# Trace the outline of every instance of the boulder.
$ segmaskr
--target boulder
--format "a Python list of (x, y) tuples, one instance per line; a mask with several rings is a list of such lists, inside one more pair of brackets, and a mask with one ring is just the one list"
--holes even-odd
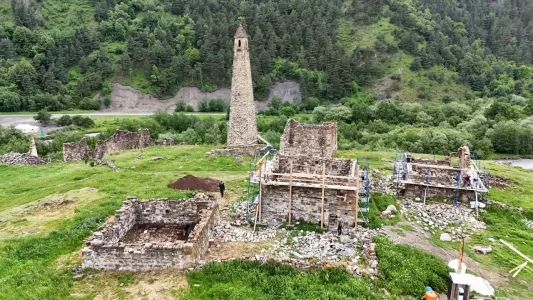
[(493, 251), (491, 246), (474, 246), (473, 249), (476, 252), (480, 254), (488, 254), (492, 252)]
[(398, 212), (397, 208), (393, 205), (389, 205), (386, 210), (385, 210), (380, 214), (384, 217), (390, 218), (391, 217)]
[(440, 237), (440, 240), (443, 241), (447, 242), (451, 242), (452, 240), (451, 236), (447, 233), (442, 233)]

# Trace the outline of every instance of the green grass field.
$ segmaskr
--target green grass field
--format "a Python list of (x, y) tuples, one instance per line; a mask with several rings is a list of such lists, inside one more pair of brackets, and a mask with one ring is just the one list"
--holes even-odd
[[(175, 147), (151, 147), (145, 150), (141, 160), (135, 161), (138, 150), (125, 151), (110, 157), (121, 170), (117, 173), (106, 167), (91, 167), (87, 164), (55, 162), (45, 166), (32, 167), (0, 166), (0, 218), (6, 218), (6, 222), (0, 222), (0, 285), (2, 289), (2, 299), (91, 299), (105, 290), (110, 299), (129, 299), (128, 286), (119, 287), (121, 280), (138, 284), (147, 278), (143, 274), (95, 273), (96, 278), (74, 281), (69, 269), (80, 264), (79, 251), (82, 247), (84, 238), (88, 236), (130, 196), (142, 198), (183, 198), (188, 194), (168, 189), (166, 185), (186, 174), (225, 180), (230, 198), (237, 199), (245, 193), (248, 161), (238, 162), (231, 158), (205, 158), (205, 152), (216, 147), (194, 146)], [(186, 299), (277, 299), (322, 299), (319, 295), (328, 295), (329, 299), (367, 298), (382, 297), (382, 286), (394, 295), (418, 295), (425, 284), (442, 285), (443, 263), (430, 255), (421, 260), (422, 252), (409, 247), (394, 245), (385, 239), (378, 242), (381, 276), (372, 283), (365, 278), (354, 278), (339, 270), (321, 270), (310, 273), (301, 272), (286, 266), (274, 265), (259, 267), (247, 262), (231, 262), (211, 265), (204, 270), (185, 274), (190, 287), (172, 292), (175, 297)], [(488, 227), (486, 231), (473, 237), (471, 243), (485, 243), (488, 237), (502, 238), (514, 243), (523, 253), (532, 253), (533, 232), (523, 225), (522, 214), (510, 214), (505, 211), (491, 211), (485, 216)], [(502, 202), (530, 207), (532, 182), (526, 171), (501, 165), (489, 164), (492, 172), (515, 179), (520, 189), (492, 190), (492, 198)], [(522, 259), (502, 246), (497, 246), (493, 255), (481, 256), (469, 252), (475, 259), (492, 268), (507, 271), (521, 263)], [(371, 167), (385, 174), (391, 171), (394, 153), (341, 151), (339, 157), (369, 157)], [(499, 295), (515, 296), (528, 291), (524, 283), (533, 280), (531, 267), (527, 267), (516, 279), (505, 285)], [(40, 199), (77, 199), (74, 203), (53, 211), (40, 211), (25, 213), (23, 209)], [(169, 275), (154, 275), (154, 281), (164, 281)], [(384, 198), (374, 205), (387, 206), (390, 200)], [(412, 284), (406, 286), (402, 284), (407, 277)], [(151, 161), (154, 156), (164, 157), (159, 161)], [(404, 233), (413, 229), (403, 225)], [(441, 275), (431, 278), (437, 269)], [(90, 191), (85, 188), (98, 189)]]

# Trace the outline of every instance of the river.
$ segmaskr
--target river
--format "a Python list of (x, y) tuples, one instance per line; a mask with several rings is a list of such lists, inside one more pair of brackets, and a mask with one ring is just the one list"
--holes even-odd
[(497, 162), (508, 165), (514, 166), (518, 166), (528, 170), (532, 170), (533, 172), (533, 159), (514, 159), (510, 160), (497, 160)]

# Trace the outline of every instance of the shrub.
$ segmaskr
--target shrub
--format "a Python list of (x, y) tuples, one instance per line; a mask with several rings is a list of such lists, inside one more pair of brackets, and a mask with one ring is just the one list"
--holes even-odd
[(198, 137), (196, 132), (193, 128), (189, 128), (181, 134), (181, 141), (182, 141), (186, 144), (191, 145), (195, 145), (197, 142)]
[(42, 126), (47, 126), (50, 121), (52, 116), (50, 112), (48, 112), (48, 108), (45, 108), (38, 112), (37, 116), (34, 117), (34, 120), (38, 121)]
[(290, 117), (294, 116), (296, 113), (295, 109), (291, 106), (284, 106), (279, 112), (280, 114), (285, 116)]
[(225, 100), (223, 99), (204, 99), (200, 102), (199, 107), (199, 111), (202, 112), (225, 112), (228, 106)]
[(368, 227), (371, 228), (379, 228), (384, 225), (388, 225), (396, 223), (401, 219), (398, 213), (391, 219), (384, 219), (380, 218), (381, 212), (385, 210), (390, 205), (395, 205), (399, 211), (399, 207), (394, 196), (385, 194), (373, 194), (370, 196), (369, 211), (368, 216), (369, 220)]
[(186, 105), (184, 101), (185, 100), (178, 100), (176, 103), (175, 113), (176, 112), (184, 112), (186, 109)]
[(188, 103), (185, 107), (185, 112), (194, 112), (194, 110), (193, 106), (192, 106), (189, 104)]
[(72, 123), (77, 126), (85, 128), (88, 128), (94, 125), (94, 121), (89, 117), (88, 116), (84, 117), (84, 116), (77, 115), (72, 117)]
[(57, 125), (60, 126), (68, 126), (72, 124), (73, 122), (70, 116), (71, 115), (62, 115), (56, 122)]

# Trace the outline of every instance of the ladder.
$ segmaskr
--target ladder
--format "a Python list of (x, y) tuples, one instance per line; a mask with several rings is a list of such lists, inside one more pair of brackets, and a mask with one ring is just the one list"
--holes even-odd
[(357, 179), (360, 181), (360, 189), (356, 192), (359, 193), (358, 213), (357, 222), (366, 224), (369, 220), (368, 217), (369, 209), (370, 191), (369, 166), (369, 161), (367, 157), (356, 159), (360, 169), (360, 178)]
[(459, 169), (457, 177), (456, 190), (454, 200), (454, 205), (456, 206), (458, 205), (459, 197), (459, 190), (461, 182), (461, 173), (462, 173)]

